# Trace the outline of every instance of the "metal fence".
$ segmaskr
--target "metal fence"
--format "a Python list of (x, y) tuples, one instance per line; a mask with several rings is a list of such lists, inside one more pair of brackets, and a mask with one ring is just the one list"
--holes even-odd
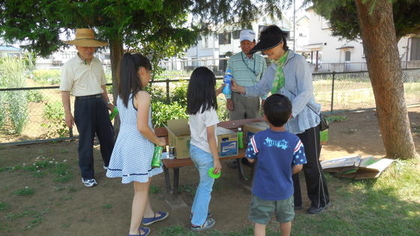
[[(56, 85), (46, 87), (36, 87), (0, 89), (0, 145), (19, 144), (37, 142), (50, 142), (56, 140), (67, 139), (77, 135), (77, 129), (70, 130), (65, 126), (64, 117), (64, 113), (61, 101), (61, 93)], [(314, 73), (313, 76), (315, 96), (317, 101), (322, 104), (323, 112), (330, 113), (335, 113), (340, 111), (370, 109), (375, 108), (375, 102), (370, 80), (366, 71), (359, 72), (343, 72), (321, 73)], [(420, 103), (420, 68), (404, 70), (404, 85), (406, 104), (410, 105)], [(19, 97), (26, 99), (25, 106), (19, 109), (18, 116), (11, 114), (10, 107), (15, 102), (10, 94), (21, 93)], [(162, 88), (168, 97), (175, 83), (180, 81), (180, 79), (162, 79), (152, 82)], [(16, 117), (23, 120), (24, 127), (21, 133), (16, 133), (14, 125)], [(112, 91), (112, 84), (107, 84), (108, 91)], [(219, 81), (222, 78), (218, 76)]]

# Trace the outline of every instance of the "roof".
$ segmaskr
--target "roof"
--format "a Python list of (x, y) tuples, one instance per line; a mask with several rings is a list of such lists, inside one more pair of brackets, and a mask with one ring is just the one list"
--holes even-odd
[(6, 45), (0, 45), (0, 51), (14, 51), (19, 52), (22, 50), (20, 49), (12, 46)]
[(336, 48), (336, 50), (348, 49), (352, 49), (355, 47), (353, 46), (341, 46), (343, 47)]

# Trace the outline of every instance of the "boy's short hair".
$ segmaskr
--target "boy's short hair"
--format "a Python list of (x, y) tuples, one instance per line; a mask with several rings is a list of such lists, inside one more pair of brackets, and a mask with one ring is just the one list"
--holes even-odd
[(273, 94), (266, 99), (263, 108), (265, 116), (266, 114), (267, 119), (272, 125), (276, 127), (280, 127), (284, 125), (289, 119), (292, 112), (292, 106), (290, 101), (286, 96), (279, 94)]

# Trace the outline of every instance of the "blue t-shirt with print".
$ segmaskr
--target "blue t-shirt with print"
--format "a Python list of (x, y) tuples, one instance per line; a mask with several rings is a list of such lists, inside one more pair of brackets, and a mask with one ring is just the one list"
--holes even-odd
[(306, 164), (307, 161), (304, 150), (304, 146), (298, 136), (287, 131), (278, 132), (269, 129), (256, 133), (250, 140), (246, 152), (246, 158), (257, 159), (256, 169), (252, 191), (254, 195), (262, 199), (273, 201), (288, 199), (294, 192), (292, 177), (292, 166), (295, 165)]

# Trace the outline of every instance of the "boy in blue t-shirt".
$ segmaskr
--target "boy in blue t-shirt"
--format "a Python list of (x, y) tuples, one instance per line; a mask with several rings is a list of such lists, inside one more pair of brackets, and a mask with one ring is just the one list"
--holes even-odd
[(286, 131), (284, 125), (291, 116), (292, 106), (288, 98), (280, 94), (274, 94), (267, 98), (263, 107), (265, 120), (269, 123), (270, 128), (266, 130), (258, 132), (250, 139), (246, 152), (246, 156), (251, 163), (258, 159), (252, 190), (253, 195), (249, 215), (249, 219), (255, 223), (254, 230), (254, 235), (264, 236), (266, 227), (274, 213), (278, 222), (280, 223), (280, 229), (283, 236), (291, 234), (291, 223), (294, 218), (294, 200), (293, 196), (294, 190), (293, 185), (292, 174), (298, 173), (306, 163), (306, 159), (303, 145), (300, 139), (296, 135)]

